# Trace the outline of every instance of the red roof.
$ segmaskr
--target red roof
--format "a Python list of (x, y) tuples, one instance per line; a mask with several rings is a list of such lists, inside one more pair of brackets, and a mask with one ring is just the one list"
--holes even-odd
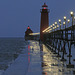
[(45, 2), (44, 5), (41, 7), (48, 7)]

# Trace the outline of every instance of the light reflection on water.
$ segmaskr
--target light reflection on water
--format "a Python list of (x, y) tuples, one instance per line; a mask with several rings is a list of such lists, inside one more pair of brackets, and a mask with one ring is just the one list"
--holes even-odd
[(40, 47), (42, 47), (40, 52), (41, 52), (42, 63), (41, 64), (43, 72), (42, 75), (73, 75), (72, 71), (73, 73), (73, 69), (67, 69), (65, 63), (66, 62), (62, 62), (59, 60), (60, 58), (59, 59), (55, 57), (57, 55), (54, 55), (43, 43), (42, 46)]

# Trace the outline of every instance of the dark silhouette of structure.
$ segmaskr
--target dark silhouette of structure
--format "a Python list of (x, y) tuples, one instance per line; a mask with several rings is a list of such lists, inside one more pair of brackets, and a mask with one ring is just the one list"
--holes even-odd
[(49, 27), (49, 19), (48, 14), (49, 16), (48, 12), (49, 13), (48, 7), (45, 2), (44, 5), (43, 4), (41, 11), (40, 9), (41, 14), (41, 18), (40, 31), (40, 40), (43, 41), (43, 32), (42, 31), (48, 27)]
[(30, 28), (29, 26), (28, 26), (26, 31), (25, 32), (25, 40), (32, 40), (33, 38), (33, 36), (28, 34), (33, 33), (33, 32)]

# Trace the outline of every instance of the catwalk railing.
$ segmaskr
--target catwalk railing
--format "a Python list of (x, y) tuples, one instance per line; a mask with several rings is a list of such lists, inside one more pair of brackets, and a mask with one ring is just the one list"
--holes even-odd
[[(57, 57), (61, 57), (61, 62), (62, 61), (66, 61), (65, 56), (63, 55), (67, 54), (66, 49), (66, 44), (68, 47), (68, 53), (69, 53), (67, 57), (69, 57), (69, 64), (66, 66), (69, 68), (74, 68), (74, 66), (75, 65), (71, 64), (71, 58), (72, 56), (71, 51), (72, 53), (71, 48), (72, 50), (72, 45), (74, 45), (75, 47), (75, 25), (73, 25), (69, 27), (64, 29), (55, 30), (51, 32), (47, 33), (49, 32), (44, 33), (43, 38), (44, 36), (44, 42), (51, 50), (54, 54), (57, 54)], [(62, 52), (62, 57), (60, 54), (60, 52)], [(74, 60), (75, 62), (75, 59)]]

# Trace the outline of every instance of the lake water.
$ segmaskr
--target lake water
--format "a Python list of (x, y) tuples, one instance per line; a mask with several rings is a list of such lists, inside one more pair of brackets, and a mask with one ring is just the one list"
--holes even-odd
[(13, 61), (17, 58), (20, 53), (21, 55), (22, 50), (25, 49), (25, 45), (27, 44), (25, 40), (23, 39), (25, 38), (0, 38), (0, 71), (5, 70), (9, 67), (7, 66), (10, 66)]

